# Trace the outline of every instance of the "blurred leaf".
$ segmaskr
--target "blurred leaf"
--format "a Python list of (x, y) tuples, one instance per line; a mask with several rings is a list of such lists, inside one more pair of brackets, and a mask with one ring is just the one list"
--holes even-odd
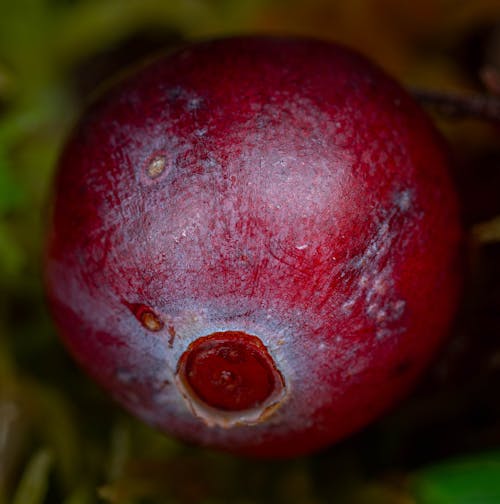
[(22, 453), (25, 433), (23, 422), (23, 413), (19, 402), (15, 396), (7, 394), (3, 389), (0, 398), (0, 496), (4, 496), (8, 494), (12, 486), (11, 480)]
[(35, 407), (38, 407), (36, 424), (40, 431), (44, 443), (49, 446), (64, 487), (68, 489), (77, 484), (81, 476), (80, 457), (81, 449), (76, 422), (66, 398), (47, 386), (32, 384), (25, 390), (35, 402)]
[(406, 492), (380, 483), (374, 483), (365, 486), (355, 495), (350, 504), (416, 504), (415, 500)]
[(91, 490), (87, 485), (82, 485), (73, 492), (64, 500), (63, 504), (93, 504), (95, 501), (96, 492)]
[(130, 432), (126, 425), (122, 422), (120, 422), (113, 427), (111, 439), (111, 447), (108, 465), (108, 480), (113, 481), (122, 476), (124, 469), (130, 450)]
[(99, 48), (108, 45), (143, 26), (173, 26), (185, 29), (193, 25), (200, 25), (209, 26), (213, 21), (211, 10), (206, 2), (195, 0), (179, 2), (166, 1), (160, 2), (153, 0), (88, 0), (79, 2), (66, 11), (59, 21), (58, 49), (63, 62), (77, 59), (95, 51)]
[(53, 459), (51, 453), (47, 450), (41, 450), (35, 454), (29, 462), (26, 468), (13, 499), (12, 504), (43, 504), (47, 492), (49, 481), (49, 474)]
[(24, 253), (20, 246), (11, 233), (9, 227), (7, 226), (0, 219), (0, 274), (3, 278), (1, 279), (5, 281), (5, 276), (15, 277), (19, 274), (26, 260)]
[(13, 91), (16, 99), (28, 99), (37, 92), (41, 83), (50, 81), (55, 72), (53, 53), (51, 46), (54, 42), (55, 36), (53, 24), (53, 18), (45, 0), (18, 0), (14, 2), (6, 1), (1, 2), (0, 31), (0, 57), (12, 71), (15, 87)]
[(414, 494), (418, 504), (500, 504), (500, 453), (478, 455), (479, 456), (449, 461), (423, 469), (416, 474), (413, 481)]
[(500, 216), (498, 216), (493, 219), (485, 222), (480, 223), (474, 226), (473, 231), (474, 234), (480, 243), (487, 243), (500, 242)]
[(15, 182), (10, 173), (11, 169), (5, 150), (5, 146), (0, 143), (0, 216), (5, 213), (9, 212), (19, 207), (22, 201), (23, 192), (19, 185)]

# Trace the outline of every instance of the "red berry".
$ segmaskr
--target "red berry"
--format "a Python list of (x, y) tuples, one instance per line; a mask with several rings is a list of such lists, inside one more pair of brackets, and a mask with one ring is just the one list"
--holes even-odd
[(146, 422), (184, 439), (245, 454), (265, 456), (289, 456), (310, 452), (343, 437), (372, 421), (409, 390), (443, 342), (457, 303), (460, 230), (455, 195), (449, 179), (447, 154), (440, 137), (417, 105), (395, 82), (361, 56), (336, 45), (317, 41), (255, 37), (230, 39), (194, 44), (150, 64), (108, 92), (87, 112), (67, 144), (59, 165), (53, 221), (46, 262), (47, 287), (54, 314), (66, 344), (84, 368), (124, 406)]

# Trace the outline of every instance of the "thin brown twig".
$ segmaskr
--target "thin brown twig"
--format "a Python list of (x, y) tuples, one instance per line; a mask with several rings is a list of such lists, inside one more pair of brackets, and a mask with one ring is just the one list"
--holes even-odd
[(446, 117), (455, 119), (474, 118), (489, 121), (500, 122), (500, 97), (488, 94), (470, 93), (466, 94), (418, 89), (413, 88), (412, 91), (413, 96), (423, 105)]

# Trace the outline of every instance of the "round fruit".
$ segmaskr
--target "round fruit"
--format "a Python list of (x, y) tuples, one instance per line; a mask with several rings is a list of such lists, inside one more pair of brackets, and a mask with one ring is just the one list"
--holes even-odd
[(192, 44), (153, 62), (112, 89), (91, 107), (69, 140), (60, 161), (46, 265), (48, 295), (63, 339), (80, 364), (128, 410), (156, 427), (181, 438), (243, 454), (266, 456), (290, 456), (310, 452), (337, 440), (368, 424), (408, 391), (441, 345), (455, 309), (459, 284), (458, 254), (460, 235), (455, 196), (449, 179), (447, 154), (442, 141), (422, 111), (396, 83), (361, 56), (337, 45), (312, 40), (245, 37)]

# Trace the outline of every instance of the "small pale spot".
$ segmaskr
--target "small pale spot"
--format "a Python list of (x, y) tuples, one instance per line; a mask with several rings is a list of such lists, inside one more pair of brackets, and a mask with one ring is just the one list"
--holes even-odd
[(393, 305), (393, 316), (395, 319), (399, 319), (403, 314), (405, 310), (406, 306), (406, 302), (403, 300), (397, 300)]
[(374, 281), (373, 289), (376, 293), (380, 295), (384, 295), (387, 292), (388, 288), (388, 283), (386, 279), (384, 278), (377, 277)]
[(151, 179), (155, 179), (161, 175), (165, 171), (166, 165), (166, 159), (162, 156), (157, 156), (151, 161), (147, 167), (147, 174)]
[(350, 314), (355, 304), (355, 300), (351, 299), (342, 304), (342, 309), (343, 313), (348, 315), (349, 314)]
[(124, 369), (120, 368), (119, 368), (115, 370), (116, 376), (116, 377), (121, 383), (128, 384), (132, 383), (134, 379), (132, 373)]
[(406, 212), (411, 208), (412, 202), (412, 194), (411, 190), (408, 189), (398, 193), (395, 196), (394, 201), (396, 205), (402, 212)]
[(367, 276), (366, 275), (362, 275), (359, 280), (358, 284), (360, 287), (364, 287), (368, 285), (369, 280)]
[(366, 314), (370, 317), (372, 318), (377, 316), (378, 306), (376, 303), (372, 303), (368, 305), (366, 309)]
[(195, 111), (199, 109), (201, 106), (203, 101), (202, 98), (196, 97), (195, 97), (188, 100), (186, 106), (187, 110), (191, 111)]
[(133, 303), (123, 302), (132, 312), (141, 325), (148, 330), (154, 332), (160, 331), (164, 327), (164, 323), (159, 316), (154, 313), (152, 309), (145, 305), (138, 303)]
[(377, 330), (375, 336), (378, 341), (388, 338), (390, 335), (391, 337), (391, 330), (387, 328), (383, 327), (378, 329)]
[(162, 321), (158, 317), (157, 315), (150, 311), (146, 310), (141, 314), (140, 321), (143, 326), (147, 329), (151, 331), (156, 332), (162, 329), (164, 325)]
[(185, 95), (186, 91), (181, 87), (179, 86), (175, 86), (177, 87), (170, 88), (167, 92), (168, 98), (173, 101), (174, 101)]
[(203, 137), (207, 134), (208, 130), (209, 129), (205, 127), (205, 128), (196, 129), (194, 132), (194, 134), (198, 137)]

